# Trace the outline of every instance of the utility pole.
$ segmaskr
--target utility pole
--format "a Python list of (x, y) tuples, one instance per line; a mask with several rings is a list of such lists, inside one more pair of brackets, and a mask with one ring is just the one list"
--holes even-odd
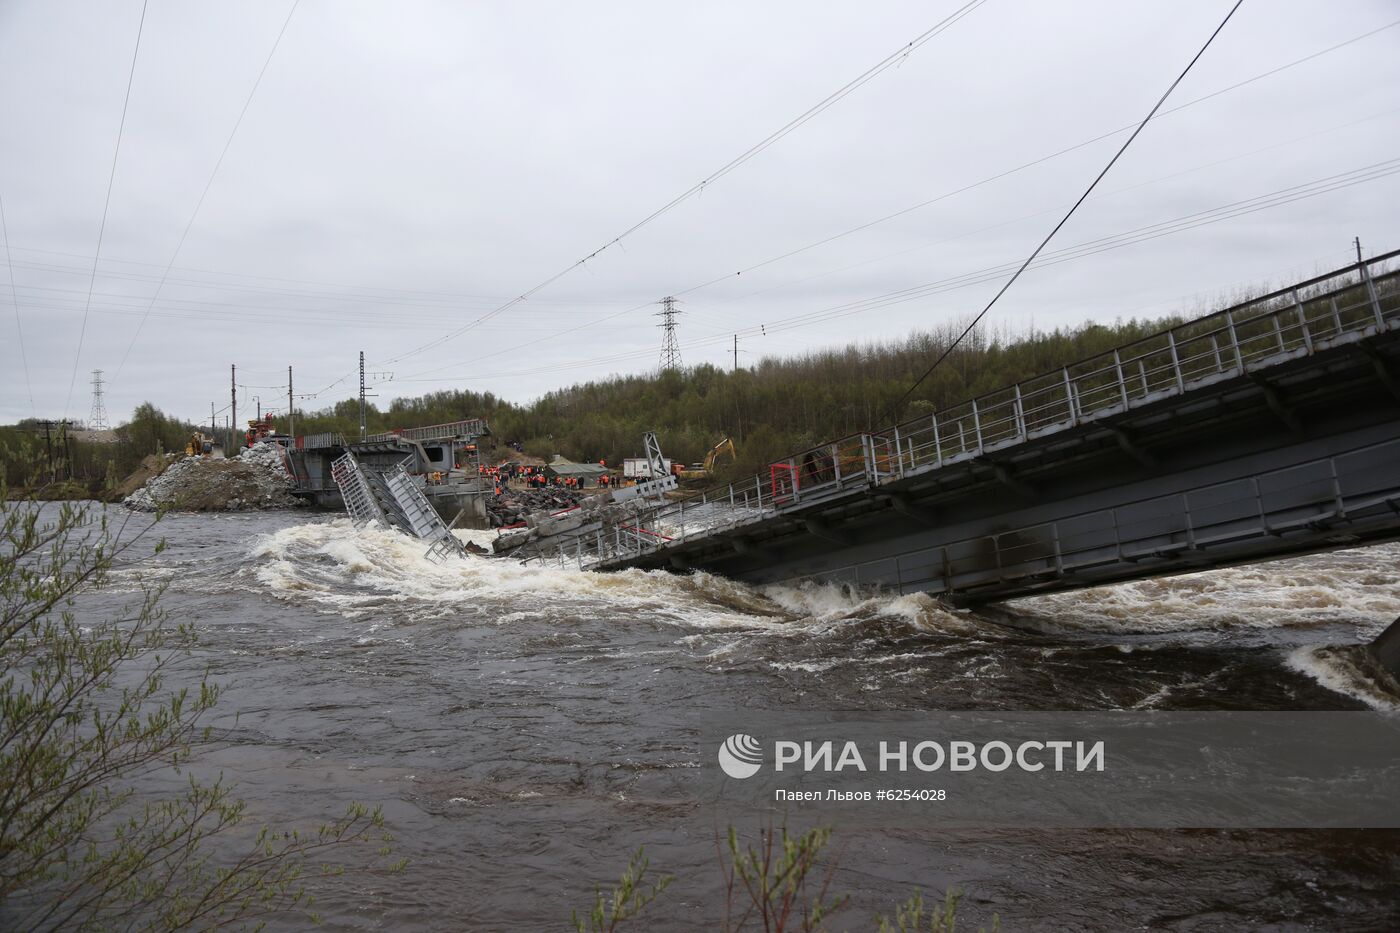
[(52, 421), (45, 419), (43, 423), (45, 430), (46, 452), (46, 461), (50, 478), (50, 482), (54, 482), (53, 463), (51, 433)]
[(210, 403), (210, 413), (211, 417), (210, 422), (210, 434), (211, 438), (217, 435), (217, 426), (215, 408), (215, 404), (212, 400)]
[(737, 373), (738, 355), (738, 343), (737, 332), (734, 336), (733, 363), (733, 372)]
[(73, 480), (73, 466), (71, 442), (71, 438), (67, 429), (70, 423), (68, 420), (64, 419), (60, 424), (60, 438), (63, 445), (66, 479)]
[(288, 365), (288, 413), (289, 429), (288, 433), (291, 438), (290, 447), (295, 447), (294, 413), (293, 400), (293, 373), (292, 366)]
[(1357, 257), (1357, 261), (1359, 266), (1363, 264), (1362, 249), (1359, 239), (1359, 236), (1354, 238), (1354, 243)]
[(663, 340), (660, 358), (660, 367), (662, 371), (677, 370), (682, 364), (680, 351), (676, 337), (676, 325), (675, 316), (682, 312), (675, 307), (676, 301), (675, 297), (667, 296), (662, 301), (662, 310), (655, 314), (664, 320), (659, 326), (663, 329)]
[(54, 458), (52, 438), (52, 428), (56, 426), (61, 430), (59, 440), (63, 448), (64, 458), (66, 462), (66, 471), (70, 480), (72, 475), (71, 452), (66, 429), (70, 422), (66, 419), (56, 421), (45, 419), (39, 422), (45, 429), (46, 459), (50, 482), (57, 482), (57, 471), (54, 464)]
[(103, 369), (92, 370), (92, 378), (93, 394), (91, 411), (88, 421), (88, 429), (93, 430), (109, 430), (109, 425), (105, 405), (105, 393), (103, 375)]
[(364, 352), (360, 350), (359, 355), (359, 436), (362, 441), (366, 436), (366, 413), (365, 390), (365, 365)]
[(233, 449), (234, 440), (232, 434), (232, 430), (236, 430), (237, 426), (237, 401), (236, 364), (231, 364), (231, 403), (229, 420), (230, 426), (230, 430), (227, 439), (227, 444), (226, 449)]

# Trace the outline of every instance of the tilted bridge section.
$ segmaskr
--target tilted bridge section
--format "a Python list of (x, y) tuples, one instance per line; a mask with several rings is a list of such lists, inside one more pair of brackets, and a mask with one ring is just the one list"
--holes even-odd
[(852, 435), (773, 463), (764, 474), (681, 501), (638, 508), (562, 543), (552, 559), (586, 569), (658, 568), (703, 570), (754, 583), (830, 581), (902, 592), (927, 592), (967, 604), (1283, 557), (1400, 538), (1400, 272), (1391, 269), (1400, 250), (1314, 278), (978, 398), (877, 432)]

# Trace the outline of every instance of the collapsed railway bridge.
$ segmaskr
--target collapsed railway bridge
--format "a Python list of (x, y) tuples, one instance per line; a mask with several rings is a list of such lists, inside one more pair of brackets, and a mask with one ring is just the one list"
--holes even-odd
[(1322, 275), (947, 409), (890, 427), (846, 437), (773, 463), (762, 474), (683, 500), (641, 506), (563, 541), (550, 559), (597, 571), (629, 568), (699, 569), (754, 583), (829, 581), (901, 592), (928, 592), (962, 605), (1296, 555), (1400, 538), (1400, 272), (1392, 270), (1400, 250)]

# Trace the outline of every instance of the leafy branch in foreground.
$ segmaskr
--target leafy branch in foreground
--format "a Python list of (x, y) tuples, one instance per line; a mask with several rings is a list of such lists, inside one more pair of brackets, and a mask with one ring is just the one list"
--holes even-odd
[[(730, 827), (722, 849), (717, 838), (717, 853), (727, 885), (724, 918), (716, 927), (729, 932), (760, 928), (767, 933), (808, 933), (824, 929), (827, 918), (850, 903), (848, 895), (831, 896), (829, 892), (837, 867), (836, 859), (822, 859), (822, 853), (830, 841), (831, 829), (822, 827), (792, 836), (784, 825), (775, 831), (771, 825), (760, 832), (759, 846), (742, 845), (735, 827)], [(629, 862), (609, 903), (598, 888), (591, 912), (585, 920), (575, 911), (571, 918), (578, 933), (611, 933), (619, 926), (633, 919), (674, 881), (673, 876), (663, 876), (649, 892), (640, 888), (649, 865), (640, 848)], [(880, 914), (873, 919), (877, 933), (955, 933), (958, 905), (963, 894), (949, 890), (941, 905), (926, 907), (921, 893), (916, 890), (911, 898), (896, 907), (893, 921)], [(993, 915), (992, 933), (1000, 930), (999, 920)], [(817, 891), (809, 895), (808, 882), (814, 881)]]
[[(736, 830), (731, 825), (727, 836), (728, 859), (724, 864), (726, 887), (725, 929), (740, 929), (751, 919), (756, 919), (767, 933), (795, 930), (807, 931), (820, 929), (823, 919), (845, 905), (849, 899), (844, 895), (828, 898), (828, 892), (836, 870), (836, 860), (830, 860), (822, 874), (815, 896), (808, 898), (807, 882), (820, 863), (820, 856), (830, 839), (830, 828), (819, 827), (797, 836), (790, 835), (785, 825), (776, 831), (770, 826), (760, 832), (760, 845), (741, 847)], [(737, 918), (733, 920), (734, 904), (741, 891), (749, 901)]]
[(643, 887), (643, 880), (649, 868), (649, 862), (642, 847), (631, 858), (609, 900), (605, 900), (602, 888), (597, 888), (593, 905), (587, 916), (582, 919), (575, 910), (570, 919), (579, 933), (611, 933), (622, 923), (635, 917), (666, 890), (673, 880), (673, 876), (663, 874), (648, 890)]
[[(312, 901), (301, 883), (305, 866), (347, 843), (388, 842), (381, 814), (355, 804), (340, 818), (310, 833), (244, 829), (244, 804), (232, 797), (222, 778), (206, 783), (186, 774), (183, 788), (161, 795), (137, 790), (182, 773), (195, 742), (208, 738), (200, 720), (217, 703), (219, 688), (200, 673), (188, 685), (172, 686), (179, 662), (196, 640), (190, 623), (173, 625), (158, 605), (166, 585), (140, 581), (140, 597), (114, 617), (89, 611), (77, 614), (79, 599), (106, 586), (117, 561), (139, 569), (138, 548), (152, 525), (127, 533), (126, 520), (113, 525), (106, 510), (76, 503), (42, 506), (32, 499), (13, 501), (0, 483), (0, 776), (0, 908), (9, 930), (85, 930), (115, 926), (153, 930), (219, 927), (294, 908), (307, 909)], [(160, 553), (164, 543), (155, 543), (145, 557)]]
[[(877, 933), (955, 933), (957, 908), (962, 896), (962, 892), (951, 890), (946, 893), (943, 903), (926, 908), (922, 894), (917, 891), (905, 902), (897, 906), (893, 922), (881, 914), (876, 919)], [(999, 918), (993, 914), (992, 933), (1000, 930)], [(979, 928), (979, 933), (986, 933), (985, 928)]]

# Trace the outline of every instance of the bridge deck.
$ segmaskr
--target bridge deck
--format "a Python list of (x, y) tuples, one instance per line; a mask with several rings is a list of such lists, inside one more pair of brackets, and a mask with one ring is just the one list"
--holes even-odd
[(970, 601), (1187, 570), (1400, 536), (1400, 378), (1396, 358), (1400, 319), (1400, 272), (1384, 270), (1391, 253), (1190, 322), (1118, 349), (883, 431), (846, 437), (772, 464), (767, 473), (680, 502), (641, 511), (569, 543), (560, 558), (590, 569), (640, 567), (704, 568), (754, 581), (837, 580), (940, 593)]

